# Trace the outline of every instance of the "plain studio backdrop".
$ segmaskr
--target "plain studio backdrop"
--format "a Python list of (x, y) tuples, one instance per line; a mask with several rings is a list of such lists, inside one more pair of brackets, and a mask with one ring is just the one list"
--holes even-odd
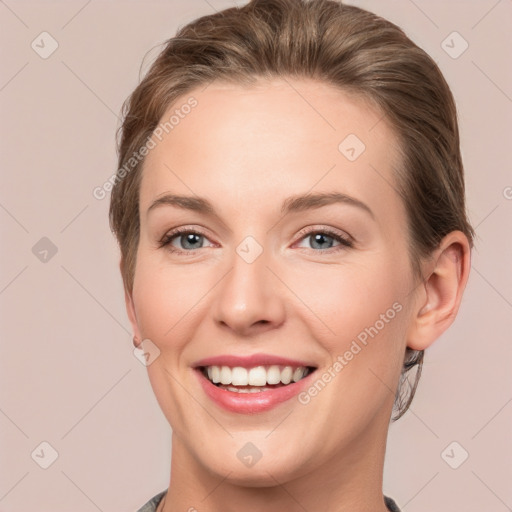
[[(115, 136), (121, 104), (138, 82), (142, 58), (144, 72), (166, 39), (174, 35), (177, 28), (198, 17), (237, 4), (229, 0), (108, 1), (104, 0), (45, 2), (7, 0), (0, 3), (2, 63), (0, 80), (1, 148), (0, 223), (1, 229), (0, 302), (2, 355), (0, 363), (0, 512), (124, 512), (135, 509), (168, 485), (170, 457), (170, 429), (154, 398), (144, 365), (134, 356), (129, 323), (125, 311), (117, 245), (108, 227), (108, 196), (98, 200), (92, 193), (116, 171)], [(511, 438), (512, 388), (509, 369), (512, 352), (512, 176), (511, 172), (512, 70), (510, 63), (512, 4), (509, 0), (371, 0), (349, 2), (373, 11), (396, 23), (438, 63), (453, 91), (459, 110), (469, 214), (477, 234), (469, 282), (459, 315), (453, 326), (427, 351), (423, 374), (412, 408), (390, 429), (383, 491), (394, 498), (405, 512), (504, 512), (512, 508), (512, 442)]]

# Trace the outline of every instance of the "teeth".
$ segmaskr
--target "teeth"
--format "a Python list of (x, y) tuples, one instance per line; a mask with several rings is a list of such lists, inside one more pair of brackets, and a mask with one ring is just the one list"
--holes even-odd
[(294, 382), (296, 382), (300, 380), (303, 377), (304, 373), (303, 369), (301, 368), (297, 368), (294, 372), (292, 378)]
[(244, 393), (257, 393), (263, 391), (268, 391), (272, 388), (261, 387), (243, 388), (239, 388), (231, 386), (227, 386), (226, 389), (233, 392)]
[(292, 382), (297, 382), (308, 374), (308, 368), (304, 367), (300, 367), (294, 368), (290, 366), (281, 367), (276, 365), (266, 367), (264, 366), (259, 366), (248, 369), (242, 367), (214, 366), (210, 366), (206, 368), (206, 374), (209, 380), (216, 384), (221, 384), (227, 386), (232, 386), (227, 389), (243, 392), (256, 392), (260, 390), (241, 390), (233, 386), (250, 386), (263, 387), (267, 385), (274, 385), (282, 383), (286, 385)]
[(293, 375), (293, 371), (291, 367), (287, 366), (288, 367), (285, 367), (281, 373), (281, 382), (286, 385), (290, 383), (292, 379)]
[(230, 368), (225, 366), (222, 366), (220, 370), (220, 383), (224, 385), (227, 385), (232, 383), (232, 373)]
[(231, 383), (235, 386), (244, 386), (248, 385), (248, 373), (246, 369), (241, 367), (236, 367), (231, 370)]
[(280, 383), (281, 379), (281, 372), (279, 367), (275, 365), (272, 365), (267, 371), (267, 383), (271, 385), (272, 385)]
[[(264, 366), (258, 366), (249, 370), (248, 384), (252, 386), (265, 386), (267, 383), (267, 374), (266, 370)], [(236, 371), (236, 368), (232, 369)]]

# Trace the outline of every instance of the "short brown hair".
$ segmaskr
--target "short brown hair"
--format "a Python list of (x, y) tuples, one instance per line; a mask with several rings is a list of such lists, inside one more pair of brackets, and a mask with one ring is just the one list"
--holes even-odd
[[(394, 24), (368, 11), (329, 0), (253, 0), (241, 8), (233, 7), (198, 19), (183, 27), (169, 40), (141, 82), (123, 105), (123, 122), (118, 134), (118, 173), (112, 191), (109, 215), (111, 227), (120, 244), (122, 277), (127, 290), (132, 291), (139, 237), (139, 188), (144, 160), (132, 159), (152, 134), (168, 108), (179, 98), (198, 86), (219, 80), (251, 85), (258, 79), (288, 77), (315, 79), (366, 98), (380, 110), (397, 135), (402, 163), (395, 171), (398, 191), (404, 202), (408, 216), (410, 260), (416, 276), (420, 276), (420, 261), (431, 254), (445, 235), (457, 229), (465, 233), (472, 248), (474, 233), (466, 215), (464, 181), (455, 103), (449, 87), (435, 62)], [(397, 420), (409, 407), (417, 387), (423, 360), (423, 352), (407, 348), (395, 403)], [(417, 365), (414, 383), (409, 385), (407, 373)]]

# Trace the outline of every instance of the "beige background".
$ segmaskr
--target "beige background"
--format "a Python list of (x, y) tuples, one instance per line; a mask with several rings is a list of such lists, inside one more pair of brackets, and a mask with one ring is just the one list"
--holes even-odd
[[(1, 147), (0, 224), (1, 229), (0, 300), (2, 356), (0, 360), (0, 512), (124, 512), (134, 510), (168, 484), (170, 431), (151, 391), (144, 366), (133, 356), (130, 327), (124, 309), (117, 248), (107, 223), (108, 199), (96, 200), (91, 192), (112, 174), (116, 166), (114, 139), (121, 103), (138, 82), (140, 65), (146, 52), (175, 33), (176, 28), (195, 18), (235, 4), (228, 0), (30, 2), (9, 0), (0, 2), (2, 68), (0, 77)], [(371, 9), (397, 23), (438, 62), (458, 99), (470, 218), (478, 231), (472, 273), (457, 322), (427, 353), (422, 380), (411, 411), (390, 429), (384, 489), (407, 512), (502, 512), (512, 509), (512, 388), (509, 368), (512, 354), (512, 176), (511, 172), (512, 74), (510, 63), (512, 7), (511, 0), (448, 1), (406, 0), (388, 1), (369, 0), (350, 2)], [(58, 49), (45, 60), (30, 46), (34, 39), (39, 52), (51, 50), (51, 41), (42, 32), (46, 31), (58, 42)], [(44, 254), (46, 236), (57, 247), (57, 254)], [(47, 441), (59, 456), (46, 470), (39, 465), (51, 462), (52, 448), (40, 444)], [(470, 45), (457, 59), (464, 42), (455, 31)], [(156, 54), (156, 48), (147, 57), (145, 67)], [(466, 450), (470, 456), (456, 469), (451, 468), (461, 463)]]

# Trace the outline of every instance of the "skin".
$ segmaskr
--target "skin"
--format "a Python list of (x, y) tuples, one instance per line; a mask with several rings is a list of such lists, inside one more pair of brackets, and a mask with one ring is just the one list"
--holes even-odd
[[(423, 266), (424, 280), (412, 275), (406, 236), (407, 219), (405, 209), (393, 186), (397, 139), (381, 114), (367, 103), (329, 85), (310, 80), (275, 79), (251, 87), (218, 82), (191, 92), (169, 109), (169, 113), (193, 95), (199, 103), (146, 157), (140, 191), (140, 233), (133, 290), (126, 290), (126, 307), (136, 338), (151, 340), (161, 352), (147, 370), (158, 401), (173, 430), (171, 478), (167, 497), (158, 509), (170, 512), (195, 509), (204, 512), (308, 510), (386, 512), (381, 487), (387, 431), (406, 346), (419, 350), (427, 348), (454, 320), (468, 276), (470, 254), (468, 240), (459, 230), (448, 234)], [(222, 410), (205, 395), (192, 368), (194, 362), (213, 355), (266, 353), (309, 361), (323, 374), (365, 328), (373, 325), (396, 302), (403, 308), (306, 406), (292, 399), (265, 413), (243, 415)], [(364, 202), (374, 214), (345, 203), (280, 215), (281, 202), (293, 194), (341, 192)], [(152, 201), (168, 193), (205, 197), (214, 205), (217, 217), (169, 205), (147, 211)], [(356, 134), (365, 144), (366, 150), (352, 163), (337, 148), (347, 134)], [(185, 237), (176, 236), (170, 246), (159, 247), (158, 240), (178, 226), (202, 231), (191, 251)], [(235, 250), (250, 234), (264, 251), (253, 263), (247, 263)], [(236, 454), (249, 441), (263, 454), (253, 467), (245, 467)], [(353, 239), (353, 247), (345, 247), (328, 235), (319, 246), (312, 235), (328, 228)]]

